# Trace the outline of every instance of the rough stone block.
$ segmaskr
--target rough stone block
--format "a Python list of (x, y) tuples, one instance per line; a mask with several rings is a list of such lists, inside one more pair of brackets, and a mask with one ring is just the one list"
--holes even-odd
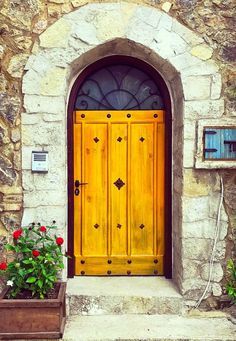
[(71, 22), (62, 18), (57, 21), (51, 26), (47, 28), (47, 30), (40, 35), (40, 46), (44, 48), (49, 48), (58, 47), (63, 48), (67, 47), (68, 43), (68, 39), (71, 32), (72, 26)]
[(163, 29), (169, 31), (173, 30), (172, 29), (173, 21), (172, 17), (164, 13), (163, 12), (159, 21), (158, 28), (159, 29)]
[(201, 262), (196, 260), (183, 259), (183, 279), (185, 280), (187, 279), (200, 278), (200, 270)]
[(217, 243), (215, 255), (215, 261), (223, 261), (225, 258), (226, 246), (226, 242), (224, 241), (218, 241)]
[(224, 111), (224, 101), (225, 100), (221, 99), (219, 100), (189, 101), (185, 101), (184, 104), (184, 110), (185, 118), (191, 120), (193, 120), (197, 118), (215, 118), (220, 117), (223, 115)]
[(218, 73), (217, 73), (212, 76), (211, 93), (211, 98), (214, 99), (219, 99), (221, 95), (222, 86), (222, 82), (221, 75)]
[(186, 139), (184, 140), (183, 161), (183, 166), (186, 168), (191, 168), (194, 166), (194, 162), (195, 144), (195, 140), (193, 139)]
[[(21, 115), (21, 119), (22, 125), (33, 125), (39, 123), (41, 120), (42, 119), (40, 114), (34, 114), (22, 113)], [(58, 115), (54, 115), (52, 116), (56, 116)]]
[(196, 197), (197, 196), (205, 196), (210, 194), (211, 188), (211, 182), (212, 182), (209, 176), (209, 174), (199, 174), (193, 170), (191, 169), (186, 169), (184, 170), (183, 187), (183, 192), (184, 196)]
[(188, 76), (183, 78), (183, 84), (184, 94), (185, 100), (205, 100), (210, 98), (211, 86), (211, 78), (207, 76)]
[(13, 128), (11, 131), (11, 139), (14, 143), (20, 141), (21, 135), (20, 129), (17, 127), (18, 128)]
[[(68, 67), (72, 62), (78, 58), (78, 53), (75, 49), (73, 45), (71, 46), (73, 47), (68, 47), (67, 49), (61, 48), (53, 48), (49, 50), (41, 52), (42, 56), (44, 56), (48, 58), (52, 64), (52, 65), (64, 68)], [(78, 44), (78, 39), (73, 39), (71, 40), (76, 41), (76, 44)], [(83, 52), (83, 48), (81, 48), (81, 52)], [(70, 41), (71, 37), (69, 40), (69, 44), (70, 46)], [(81, 44), (82, 46), (82, 42), (80, 40)], [(35, 66), (32, 67), (35, 69)]]
[(39, 204), (37, 207), (31, 208), (24, 208), (24, 210), (22, 222), (23, 225), (27, 225), (32, 222), (38, 223), (39, 222), (43, 225), (51, 225), (54, 219), (56, 222), (56, 227), (57, 225), (58, 229), (62, 229), (66, 227), (66, 222), (67, 208), (65, 205), (59, 206), (53, 206), (55, 205), (47, 206), (43, 206)]
[(159, 54), (162, 58), (167, 59), (173, 56), (177, 55), (182, 54), (186, 51), (187, 47), (187, 45), (185, 41), (179, 36), (175, 33), (173, 32), (169, 32), (162, 28), (155, 34), (153, 41), (151, 45), (151, 48)]
[(202, 62), (196, 65), (191, 66), (186, 69), (183, 70), (182, 73), (185, 76), (211, 75), (213, 75), (218, 72), (219, 68), (217, 64), (214, 61), (210, 60), (212, 61)]
[(178, 298), (170, 297), (160, 297), (124, 296), (123, 297), (117, 296), (80, 296), (74, 295), (69, 298), (70, 312), (71, 315), (111, 315), (134, 314), (146, 314), (150, 315), (157, 314), (179, 314), (182, 309), (182, 301)]
[(66, 180), (64, 174), (63, 170), (59, 172), (60, 168), (56, 167), (54, 169), (54, 162), (51, 162), (50, 168), (51, 168), (49, 172), (45, 174), (41, 174), (35, 173), (33, 175), (34, 180), (34, 184), (36, 191), (39, 190), (44, 190), (45, 188), (48, 190), (54, 190), (56, 191), (58, 187), (63, 188), (64, 185)]
[(26, 110), (27, 113), (40, 113), (61, 114), (65, 113), (66, 109), (65, 100), (65, 98), (61, 96), (59, 97), (45, 96), (29, 95), (25, 95), (24, 98), (24, 106)]
[(184, 132), (183, 137), (184, 135), (184, 139), (195, 139), (196, 131), (196, 126), (192, 120), (187, 120), (187, 118), (184, 122), (184, 127), (183, 125)]
[(162, 10), (163, 10), (168, 13), (170, 10), (172, 6), (172, 3), (168, 1), (164, 2), (162, 6)]
[(208, 261), (210, 257), (212, 249), (213, 241), (208, 239), (207, 239), (188, 238), (183, 240), (183, 258), (186, 259), (191, 259), (201, 261)]
[[(198, 238), (209, 239), (213, 239), (215, 238), (216, 230), (216, 220), (212, 219), (207, 219), (201, 220), (194, 222), (184, 222), (182, 226), (183, 233), (183, 237), (186, 238)], [(219, 240), (224, 240), (227, 234), (228, 228), (228, 223), (221, 221), (220, 223), (220, 227)], [(198, 218), (201, 219), (201, 217)]]
[(0, 155), (0, 184), (3, 185), (7, 185), (12, 186), (15, 181), (16, 181), (17, 177), (17, 173), (13, 168), (13, 166), (9, 159), (8, 159), (2, 155), (1, 157)]
[(30, 166), (27, 165), (28, 169), (27, 170), (25, 169), (22, 176), (22, 182), (23, 190), (26, 191), (30, 192), (34, 190), (35, 190), (34, 182), (34, 178), (33, 174), (30, 169)]
[[(135, 12), (132, 13), (132, 16), (136, 16), (137, 17), (142, 21), (148, 25), (150, 25), (155, 28), (157, 28), (158, 25), (163, 14), (160, 12), (158, 12), (151, 7), (137, 6), (135, 8)], [(125, 7), (122, 6), (122, 11), (125, 12), (127, 11), (127, 2)]]
[[(201, 296), (205, 289), (207, 282), (201, 279), (197, 279), (193, 278), (192, 279), (188, 279), (184, 280), (182, 286), (183, 286), (182, 290), (184, 297), (185, 300), (195, 300), (195, 302), (200, 299)], [(209, 297), (211, 293), (211, 287), (212, 287), (211, 285), (207, 294), (206, 292), (205, 298)]]
[(62, 122), (63, 120), (63, 116), (61, 115), (47, 114), (43, 114), (43, 121), (48, 122)]
[(24, 145), (41, 145), (45, 146), (47, 145), (58, 146), (64, 143), (64, 140), (61, 138), (64, 136), (63, 131), (62, 125), (60, 123), (56, 122), (51, 122), (50, 125), (46, 122), (41, 122), (40, 124), (32, 125), (24, 125), (22, 128), (22, 134), (24, 141)]
[[(47, 53), (43, 54), (45, 51), (38, 52), (37, 55), (31, 55), (28, 60), (25, 66), (24, 70), (28, 71), (29, 70), (34, 71), (40, 75), (42, 76), (49, 71), (54, 66), (48, 54), (49, 53), (51, 52), (51, 48)], [(26, 73), (25, 77), (27, 78), (29, 73)]]
[(222, 295), (222, 290), (221, 285), (217, 283), (213, 283), (212, 286), (212, 292), (214, 296), (218, 297)]
[(177, 71), (181, 71), (182, 74), (182, 70), (188, 69), (188, 68), (196, 66), (201, 63), (201, 60), (193, 56), (188, 52), (183, 52), (185, 53), (175, 56), (171, 57), (169, 60), (171, 64), (175, 67)]
[(66, 91), (66, 70), (58, 67), (51, 66), (50, 70), (44, 73), (43, 72), (39, 73), (33, 70), (29, 70), (24, 78), (23, 85), (23, 91), (25, 94), (38, 95), (53, 96), (57, 96), (64, 95)]
[[(211, 279), (215, 282), (220, 282), (222, 279), (224, 274), (223, 271), (222, 267), (220, 263), (214, 263), (213, 266)], [(201, 278), (204, 280), (208, 280), (209, 278), (209, 274), (210, 270), (209, 267), (209, 263), (205, 264), (204, 264), (201, 269)]]
[(173, 23), (172, 30), (181, 36), (186, 42), (192, 46), (203, 43), (204, 42), (203, 38), (202, 38), (196, 34), (197, 33), (192, 31), (182, 24), (175, 19), (173, 19)]
[(199, 217), (202, 219), (208, 219), (209, 207), (209, 197), (205, 196), (200, 196), (202, 197), (197, 197), (193, 198), (189, 197), (183, 197), (183, 221), (186, 222), (194, 222), (199, 221)]
[(86, 22), (80, 22), (82, 21), (78, 22), (76, 27), (73, 29), (72, 36), (77, 39), (81, 40), (83, 42), (89, 45), (94, 45), (99, 43), (99, 42), (96, 36), (97, 34), (96, 28), (90, 23)]
[(47, 190), (38, 191), (32, 192), (25, 192), (24, 195), (24, 208), (29, 207), (27, 208), (32, 208), (40, 206), (63, 206), (67, 200), (67, 196), (66, 192), (63, 192), (64, 188), (57, 188), (59, 189), (53, 191)]
[(21, 78), (23, 74), (25, 65), (29, 56), (28, 54), (23, 54), (17, 54), (12, 57), (10, 61), (8, 66), (7, 71), (12, 77), (17, 78)]
[(150, 46), (153, 40), (153, 28), (154, 27), (146, 25), (142, 20), (141, 22), (139, 18), (133, 17), (135, 18), (132, 18), (127, 27), (125, 34), (127, 38), (138, 43), (140, 43), (144, 45), (145, 46)]
[(210, 217), (216, 220), (218, 215), (220, 212), (220, 220), (226, 222), (230, 221), (229, 220), (227, 213), (226, 213), (224, 205), (221, 206), (221, 210), (218, 213), (219, 208), (220, 200), (220, 194), (219, 192), (215, 192), (211, 197), (211, 198), (209, 206), (209, 217)]
[(200, 44), (202, 45), (198, 45), (192, 48), (191, 53), (194, 56), (198, 57), (199, 59), (206, 60), (210, 59), (212, 57), (213, 49), (207, 45), (205, 44)]

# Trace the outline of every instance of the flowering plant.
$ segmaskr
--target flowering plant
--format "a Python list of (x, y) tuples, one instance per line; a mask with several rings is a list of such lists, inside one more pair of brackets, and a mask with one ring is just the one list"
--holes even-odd
[(0, 276), (6, 284), (10, 286), (11, 288), (8, 295), (13, 298), (17, 297), (24, 292), (30, 292), (32, 297), (43, 299), (54, 286), (58, 278), (58, 272), (63, 268), (62, 253), (61, 246), (64, 241), (62, 237), (57, 237), (52, 231), (56, 229), (56, 225), (46, 226), (41, 226), (41, 224), (37, 224), (32, 223), (29, 226), (15, 229), (12, 234), (13, 239), (13, 243), (9, 243), (4, 246), (7, 251), (7, 257), (10, 261), (0, 262)]

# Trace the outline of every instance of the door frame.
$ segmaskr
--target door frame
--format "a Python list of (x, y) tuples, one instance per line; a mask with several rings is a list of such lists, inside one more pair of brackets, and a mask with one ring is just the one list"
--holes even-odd
[(165, 127), (165, 207), (168, 207), (168, 212), (165, 208), (165, 246), (164, 269), (164, 276), (167, 278), (172, 278), (172, 198), (172, 126), (171, 103), (170, 95), (166, 83), (158, 72), (154, 67), (140, 59), (128, 56), (120, 55), (111, 56), (105, 57), (93, 63), (84, 69), (75, 80), (70, 93), (68, 106), (67, 125), (67, 148), (68, 170), (68, 183), (67, 187), (68, 193), (68, 234), (67, 253), (69, 257), (68, 260), (68, 278), (73, 278), (75, 274), (74, 249), (74, 171), (73, 148), (74, 144), (73, 127), (73, 114), (77, 93), (80, 86), (89, 75), (99, 69), (108, 65), (125, 63), (138, 68), (151, 75), (151, 76), (158, 86), (164, 102), (166, 116)]

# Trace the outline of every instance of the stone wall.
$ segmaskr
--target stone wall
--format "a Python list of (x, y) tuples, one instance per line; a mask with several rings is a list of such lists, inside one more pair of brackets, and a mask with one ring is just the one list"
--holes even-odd
[[(55, 26), (42, 33), (62, 16), (95, 1), (65, 0), (40, 1), (36, 0), (3, 0), (0, 5), (0, 51), (1, 65), (0, 88), (0, 142), (1, 146), (0, 167), (0, 208), (1, 212), (0, 239), (0, 248), (11, 220), (20, 223), (23, 209), (22, 186), (25, 192), (24, 205), (27, 209), (27, 218), (40, 220), (50, 216), (65, 227), (66, 221), (66, 211), (62, 214), (61, 208), (66, 202), (66, 186), (62, 179), (66, 172), (65, 166), (66, 160), (65, 149), (61, 148), (66, 141), (63, 113), (66, 99), (64, 90), (75, 73), (68, 74), (68, 63), (72, 65), (73, 70), (79, 71), (78, 64), (87, 65), (81, 61), (75, 62), (76, 58), (95, 46), (113, 38), (112, 32), (116, 32), (117, 37), (122, 37), (120, 25), (109, 27), (109, 18), (99, 30), (99, 36), (94, 35), (97, 28), (93, 26), (93, 14), (84, 24), (84, 32), (75, 32), (71, 37), (71, 48), (65, 53), (65, 42), (71, 28), (67, 21), (61, 21), (57, 28), (59, 34), (55, 35)], [(179, 143), (184, 133), (185, 144), (175, 144), (177, 153), (183, 153), (183, 172), (181, 163), (182, 158), (176, 159), (174, 167), (174, 227), (173, 232), (175, 243), (174, 257), (176, 281), (189, 303), (193, 304), (199, 296), (207, 281), (207, 262), (211, 252), (216, 214), (220, 193), (219, 175), (223, 177), (225, 188), (225, 197), (219, 248), (214, 274), (213, 294), (216, 298), (222, 293), (220, 284), (225, 270), (225, 249), (228, 256), (233, 252), (232, 230), (235, 225), (235, 176), (232, 170), (211, 171), (194, 169), (194, 154), (196, 149), (195, 132), (195, 124), (198, 119), (212, 117), (232, 117), (236, 115), (235, 96), (235, 69), (233, 63), (235, 59), (235, 38), (233, 1), (214, 1), (178, 0), (169, 2), (163, 1), (127, 1), (127, 3), (146, 4), (163, 11), (169, 11), (168, 15), (178, 20), (183, 26), (174, 21), (175, 28), (170, 29), (168, 17), (162, 14), (163, 25), (156, 36), (156, 41), (144, 41), (143, 28), (153, 30), (160, 20), (160, 11), (148, 18), (133, 19), (133, 6), (124, 8), (122, 20), (126, 26), (131, 21), (134, 28), (129, 37), (153, 49), (161, 56), (160, 60), (152, 62), (156, 65), (167, 59), (175, 58), (175, 66), (178, 72), (186, 66), (187, 71), (183, 83), (185, 95), (185, 111), (184, 132), (182, 128), (183, 120), (175, 118), (174, 135)], [(50, 153), (59, 157), (55, 160), (63, 175), (58, 177), (52, 172), (47, 176), (32, 175), (30, 171), (30, 154), (34, 146), (38, 147), (46, 146), (50, 149)], [(204, 63), (197, 67), (187, 58), (178, 60), (178, 55), (191, 50), (191, 55)], [(173, 79), (177, 81), (176, 70), (173, 71), (168, 63), (162, 64), (162, 72), (169, 75), (170, 87)], [(176, 109), (181, 107), (181, 103), (177, 103), (181, 97), (175, 90)], [(25, 73), (23, 91), (26, 95), (23, 108), (22, 80)], [(24, 137), (23, 147), (21, 143), (21, 123)], [(53, 200), (54, 204), (45, 214), (46, 206), (51, 204)], [(61, 190), (57, 196), (55, 189), (57, 183)], [(25, 66), (30, 55), (39, 57), (36, 61), (32, 57)], [(50, 112), (46, 111), (47, 107), (50, 99)], [(152, 58), (152, 52), (147, 49), (148, 55)], [(22, 184), (22, 167), (25, 171)], [(185, 31), (184, 26), (195, 32)], [(21, 163), (21, 154), (22, 148), (24, 156)], [(58, 139), (64, 135), (63, 143)], [(110, 1), (97, 1), (103, 4)], [(210, 59), (212, 63), (203, 64)], [(177, 39), (176, 45), (170, 44)], [(225, 237), (228, 232), (227, 244)], [(206, 64), (209, 68), (206, 74)], [(206, 94), (211, 87), (211, 93)], [(221, 90), (221, 76), (223, 85)]]

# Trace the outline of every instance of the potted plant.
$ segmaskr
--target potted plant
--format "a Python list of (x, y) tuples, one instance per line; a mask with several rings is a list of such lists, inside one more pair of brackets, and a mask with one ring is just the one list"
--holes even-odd
[(58, 282), (58, 276), (63, 266), (63, 254), (61, 248), (64, 241), (61, 237), (56, 235), (55, 220), (51, 226), (43, 226), (33, 223), (26, 227), (17, 228), (13, 228), (12, 233), (12, 243), (5, 244), (6, 252), (6, 261), (0, 263), (0, 277), (2, 281), (6, 285), (0, 296), (0, 339), (47, 338), (61, 338), (63, 333), (65, 322), (65, 297), (66, 283)]
[(227, 293), (231, 299), (231, 305), (230, 309), (229, 309), (234, 323), (236, 323), (236, 264), (233, 259), (229, 259), (227, 264), (228, 274), (228, 279), (226, 287), (226, 291)]

